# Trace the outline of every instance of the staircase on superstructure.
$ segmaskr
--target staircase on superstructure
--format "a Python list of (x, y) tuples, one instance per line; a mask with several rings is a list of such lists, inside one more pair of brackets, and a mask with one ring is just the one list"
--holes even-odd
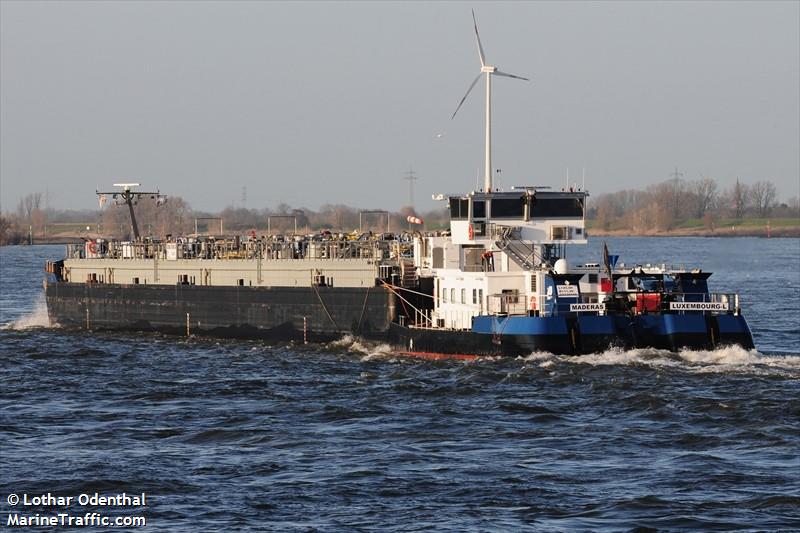
[(517, 237), (519, 237), (521, 228), (517, 227), (510, 227), (503, 230), (499, 240), (495, 241), (496, 246), (505, 253), (517, 264), (524, 270), (531, 270), (535, 267), (537, 263), (541, 263), (541, 259), (538, 255), (533, 245), (526, 244)]

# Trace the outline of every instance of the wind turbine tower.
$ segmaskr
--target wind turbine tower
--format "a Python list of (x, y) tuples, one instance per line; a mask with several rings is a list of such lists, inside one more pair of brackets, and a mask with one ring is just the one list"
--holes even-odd
[(528, 78), (500, 71), (497, 67), (486, 64), (485, 56), (479, 35), (474, 10), (472, 10), (473, 23), (481, 68), (479, 73), (469, 87), (465, 95), (461, 100), (451, 118), (453, 119), (473, 88), (477, 83), (481, 76), (485, 74), (486, 84), (485, 119), (486, 123), (485, 136), (485, 150), (484, 189), (487, 193), (492, 191), (492, 181), (491, 124), (491, 98), (492, 76), (499, 76), (528, 81)]

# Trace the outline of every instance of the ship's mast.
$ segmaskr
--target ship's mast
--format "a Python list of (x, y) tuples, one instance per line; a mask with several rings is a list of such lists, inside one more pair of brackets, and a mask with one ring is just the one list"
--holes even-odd
[(134, 240), (138, 240), (140, 235), (133, 207), (138, 201), (140, 197), (149, 195), (152, 198), (157, 200), (157, 204), (160, 205), (165, 201), (165, 197), (161, 195), (159, 191), (154, 192), (132, 191), (131, 188), (140, 186), (140, 183), (115, 183), (114, 186), (123, 188), (122, 192), (110, 191), (112, 192), (105, 192), (95, 191), (100, 198), (102, 206), (108, 194), (112, 197), (117, 205), (128, 205), (131, 222), (132, 235)]

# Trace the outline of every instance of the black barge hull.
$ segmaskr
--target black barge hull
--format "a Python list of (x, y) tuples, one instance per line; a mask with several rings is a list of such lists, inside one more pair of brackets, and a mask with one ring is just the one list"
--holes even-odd
[(153, 331), (181, 335), (192, 334), (239, 338), (248, 338), (324, 342), (352, 333), (369, 338), (383, 338), (395, 316), (395, 296), (380, 287), (351, 288), (345, 287), (277, 287), (170, 285), (137, 285), (49, 282), (44, 286), (50, 321), (63, 327), (99, 330)]

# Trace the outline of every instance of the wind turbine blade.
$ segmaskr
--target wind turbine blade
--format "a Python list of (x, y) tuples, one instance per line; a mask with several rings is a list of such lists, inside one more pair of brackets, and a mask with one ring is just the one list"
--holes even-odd
[(526, 81), (531, 81), (527, 78), (508, 73), (503, 72), (498, 70), (496, 70), (491, 74), (495, 75), (512, 78), (514, 79), (518, 79)]
[(485, 55), (482, 46), (478, 31), (477, 24), (475, 16), (474, 9), (472, 11), (473, 22), (474, 24), (474, 29), (476, 37), (479, 54), (480, 63), (482, 67), (485, 66)]
[(479, 73), (473, 81), (469, 87), (465, 95), (461, 100), (451, 118), (452, 121), (462, 105), (465, 101), (468, 96), (483, 74), (484, 73)]

